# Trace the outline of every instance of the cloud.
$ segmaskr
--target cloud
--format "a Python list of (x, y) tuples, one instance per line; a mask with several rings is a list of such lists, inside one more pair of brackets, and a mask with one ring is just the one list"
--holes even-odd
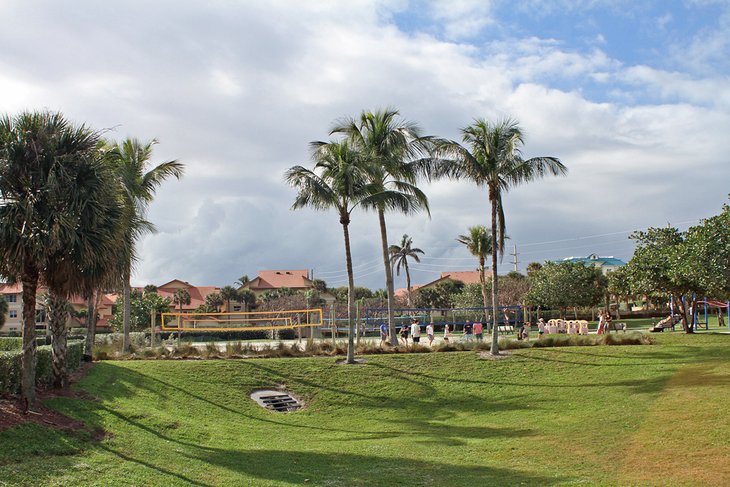
[[(185, 178), (162, 185), (148, 215), (161, 231), (143, 240), (135, 281), (143, 285), (181, 278), (197, 284), (224, 285), (264, 268), (309, 268), (333, 284), (344, 284), (344, 253), (341, 228), (333, 212), (289, 211), (295, 192), (281, 181), (285, 170), (295, 164), (309, 164), (308, 142), (327, 139), (329, 126), (338, 118), (389, 105), (398, 107), (406, 119), (418, 121), (426, 133), (459, 139), (459, 130), (476, 118), (516, 117), (526, 132), (525, 156), (555, 155), (570, 168), (569, 178), (548, 179), (510, 191), (505, 197), (509, 234), (516, 245), (666, 223), (702, 217), (718, 211), (727, 194), (729, 140), (725, 134), (730, 115), (726, 83), (721, 73), (672, 71), (627, 63), (601, 49), (579, 47), (565, 39), (543, 38), (537, 33), (476, 42), (481, 28), (499, 20), (493, 2), (427, 3), (427, 22), (401, 30), (394, 20), (397, 15), (417, 15), (420, 2), (322, 2), (212, 2), (205, 4), (127, 2), (113, 6), (77, 1), (72, 6), (18, 1), (0, 6), (0, 16), (13, 17), (0, 34), (0, 111), (11, 113), (26, 107), (60, 109), (72, 119), (110, 130), (109, 137), (159, 138), (153, 161), (179, 159), (188, 166)], [(469, 226), (487, 222), (488, 201), (484, 191), (465, 182), (441, 181), (424, 186), (431, 199), (432, 216), (388, 215), (390, 240), (407, 232), (427, 254), (418, 279), (432, 277), (440, 268), (474, 268), (468, 254), (454, 239)], [(383, 287), (377, 217), (371, 213), (355, 212), (351, 231), (358, 285)], [(529, 246), (531, 260), (563, 257), (560, 246)], [(613, 243), (585, 242), (586, 253), (599, 244), (610, 254)], [(630, 256), (630, 247), (615, 242), (615, 247)]]

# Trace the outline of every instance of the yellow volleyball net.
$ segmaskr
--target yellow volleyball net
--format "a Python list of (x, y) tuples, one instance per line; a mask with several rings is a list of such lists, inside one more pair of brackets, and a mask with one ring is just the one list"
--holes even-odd
[(167, 331), (188, 332), (193, 331), (247, 331), (289, 329), (323, 326), (322, 309), (239, 312), (221, 313), (201, 313), (195, 312), (187, 313), (171, 312), (162, 314), (161, 331)]

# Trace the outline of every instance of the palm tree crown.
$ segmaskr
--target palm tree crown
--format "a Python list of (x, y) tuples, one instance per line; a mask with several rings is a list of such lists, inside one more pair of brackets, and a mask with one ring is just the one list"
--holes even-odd
[(397, 275), (400, 275), (401, 268), (403, 268), (405, 272), (407, 281), (407, 303), (410, 308), (412, 303), (411, 290), (411, 283), (408, 262), (408, 258), (413, 259), (416, 263), (420, 262), (419, 254), (423, 255), (424, 253), (421, 249), (412, 247), (412, 238), (405, 234), (404, 233), (400, 245), (392, 245), (389, 247), (389, 251), (391, 262), (395, 267)]

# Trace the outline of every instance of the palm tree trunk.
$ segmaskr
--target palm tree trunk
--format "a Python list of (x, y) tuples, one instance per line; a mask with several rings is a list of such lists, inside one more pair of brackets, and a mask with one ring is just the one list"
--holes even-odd
[(343, 230), (345, 245), (346, 261), (346, 265), (348, 277), (348, 333), (347, 364), (355, 364), (354, 349), (354, 345), (355, 325), (353, 319), (354, 287), (354, 280), (350, 244), (349, 231), (348, 227), (349, 223), (349, 214), (343, 213), (340, 218)]
[(387, 302), (388, 316), (388, 323), (392, 347), (398, 345), (398, 339), (395, 326), (393, 309), (394, 305), (394, 290), (392, 270), (388, 252), (387, 231), (383, 208), (378, 208), (378, 215), (380, 227), (382, 251), (385, 269), (386, 281)]
[(131, 307), (131, 288), (130, 279), (131, 277), (129, 271), (125, 275), (123, 294), (124, 307), (123, 308), (123, 353), (128, 353), (130, 349)]
[(84, 351), (83, 360), (90, 363), (93, 359), (93, 351), (95, 339), (96, 323), (96, 292), (92, 290), (87, 300), (87, 327)]
[(23, 307), (22, 311), (23, 329), (22, 339), (23, 351), (21, 365), (21, 397), (24, 411), (28, 411), (35, 402), (36, 397), (35, 392), (36, 372), (35, 368), (36, 354), (35, 330), (36, 322), (36, 296), (39, 274), (39, 270), (31, 263), (25, 262), (22, 277), (21, 275), (22, 287)]
[(484, 312), (484, 319), (486, 320), (488, 308), (488, 300), (486, 288), (485, 268), (485, 264), (484, 257), (480, 257), (479, 262), (480, 260), (480, 281), (483, 300)]
[(498, 320), (497, 297), (498, 286), (497, 269), (497, 204), (496, 199), (491, 199), (492, 206), (491, 209), (492, 251), (492, 311), (493, 319), (492, 340), (490, 352), (494, 355), (499, 354), (498, 339)]
[(55, 387), (64, 388), (68, 385), (68, 375), (66, 365), (67, 331), (66, 325), (68, 320), (68, 301), (54, 292), (49, 292), (49, 325), (52, 335), (52, 368), (54, 384)]
[(407, 282), (407, 306), (410, 308), (412, 305), (411, 290), (411, 282), (409, 272), (409, 270), (406, 257), (404, 257), (404, 265)]

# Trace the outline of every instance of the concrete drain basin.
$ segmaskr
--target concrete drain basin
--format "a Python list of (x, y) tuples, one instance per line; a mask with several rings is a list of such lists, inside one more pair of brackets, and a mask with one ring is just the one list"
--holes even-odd
[(250, 397), (261, 406), (267, 409), (278, 412), (289, 412), (298, 410), (302, 408), (301, 402), (285, 391), (275, 390), (259, 390), (251, 393)]

